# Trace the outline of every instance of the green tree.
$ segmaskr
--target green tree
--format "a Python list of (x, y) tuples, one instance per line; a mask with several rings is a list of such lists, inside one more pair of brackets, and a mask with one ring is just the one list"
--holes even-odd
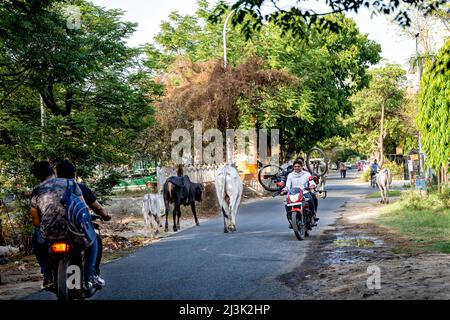
[(406, 72), (398, 65), (389, 64), (381, 68), (374, 69), (369, 72), (372, 77), (368, 87), (359, 92), (351, 98), (351, 100), (355, 108), (352, 116), (346, 119), (345, 123), (354, 130), (351, 139), (359, 153), (370, 155), (377, 152), (380, 162), (384, 161), (384, 154), (386, 150), (391, 153), (395, 153), (395, 147), (404, 143), (407, 135), (407, 129), (403, 117), (404, 109), (408, 106), (405, 95), (405, 88)]
[[(216, 24), (209, 23), (208, 18), (212, 11), (207, 0), (197, 0), (198, 9), (194, 15), (183, 15), (177, 12), (173, 12), (168, 16), (168, 20), (161, 23), (159, 32), (155, 37), (155, 42), (165, 55), (169, 57), (169, 61), (173, 62), (176, 56), (185, 56), (195, 62), (204, 62), (223, 58), (223, 25), (225, 21), (225, 17)], [(227, 30), (227, 49), (228, 55), (227, 62), (232, 66), (236, 66), (255, 54), (255, 50), (254, 41), (245, 39), (239, 32), (239, 28)], [(255, 39), (259, 36), (255, 35)]]
[[(439, 51), (434, 61), (427, 63), (421, 83), (421, 90), (419, 100), (419, 109), (417, 123), (420, 131), (423, 148), (427, 154), (426, 163), (439, 174), (440, 180), (447, 182), (447, 174), (450, 157), (450, 76), (450, 41), (449, 39)], [(441, 174), (442, 167), (444, 169)]]
[[(92, 177), (97, 166), (111, 167), (127, 163), (136, 152), (136, 140), (142, 130), (153, 123), (152, 111), (153, 100), (161, 93), (161, 86), (154, 83), (148, 69), (139, 60), (140, 50), (126, 47), (126, 40), (135, 30), (135, 24), (121, 21), (123, 12), (119, 10), (105, 10), (86, 1), (3, 1), (0, 6), (0, 160), (3, 168), (2, 173), (15, 180), (25, 179), (29, 174), (29, 166), (35, 159), (48, 159), (55, 161), (66, 157), (79, 165), (78, 173), (85, 178)], [(79, 27), (70, 27), (66, 13), (67, 4), (76, 5), (82, 15)], [(45, 124), (41, 125), (40, 101), (42, 97), (46, 115)]]
[[(330, 9), (324, 13), (315, 11), (317, 10), (305, 8), (304, 3), (300, 1), (289, 9), (282, 9), (278, 6), (281, 1), (277, 0), (235, 0), (230, 6), (223, 1), (218, 4), (210, 18), (211, 22), (216, 22), (224, 16), (228, 10), (234, 10), (236, 11), (232, 19), (232, 25), (241, 25), (243, 34), (248, 38), (255, 32), (259, 32), (266, 21), (273, 22), (283, 30), (283, 33), (292, 33), (301, 38), (308, 38), (308, 29), (311, 25), (316, 24), (320, 26), (320, 30), (328, 30), (334, 32), (342, 32), (339, 24), (332, 20), (327, 19), (328, 16), (338, 13), (349, 12), (353, 12), (357, 13), (361, 8), (368, 8), (374, 14), (394, 15), (394, 20), (399, 24), (403, 26), (409, 26), (411, 21), (410, 14), (410, 9), (418, 9), (426, 14), (433, 12), (441, 6), (446, 9), (445, 4), (448, 0), (419, 0), (397, 1), (361, 0), (328, 0), (324, 1)], [(263, 14), (262, 7), (269, 2), (274, 8), (273, 12), (267, 14)], [(251, 20), (247, 19), (251, 16)]]
[[(380, 46), (359, 33), (354, 21), (342, 15), (334, 15), (326, 18), (340, 25), (342, 33), (320, 32), (320, 26), (315, 24), (307, 29), (308, 40), (297, 39), (292, 33), (283, 36), (283, 30), (273, 24), (267, 24), (249, 40), (235, 30), (228, 34), (227, 43), (231, 66), (238, 66), (253, 56), (262, 58), (265, 62), (264, 69), (288, 72), (298, 80), (283, 86), (261, 86), (240, 96), (235, 105), (239, 110), (240, 126), (263, 128), (282, 128), (282, 137), (283, 151), (295, 151), (304, 150), (314, 145), (319, 141), (335, 135), (346, 135), (348, 132), (341, 121), (337, 121), (350, 112), (352, 108), (348, 98), (368, 84), (367, 67), (379, 61)], [(210, 13), (205, 1), (200, 1), (200, 8), (195, 16), (170, 15), (170, 22), (164, 23), (162, 30), (156, 38), (157, 43), (162, 49), (164, 54), (174, 57), (178, 53), (185, 55), (195, 62), (199, 62), (223, 56), (222, 41), (222, 24), (214, 25), (206, 19)], [(185, 72), (178, 76), (179, 64), (174, 64), (163, 69), (172, 76), (172, 84), (181, 85), (181, 79), (188, 79), (191, 74)], [(149, 51), (148, 57), (159, 56), (153, 47)], [(179, 39), (190, 39), (187, 43)]]
[[(351, 112), (352, 108), (349, 98), (364, 87), (368, 85), (369, 79), (367, 72), (369, 65), (377, 63), (379, 59), (380, 46), (367, 38), (367, 35), (360, 34), (354, 21), (342, 15), (334, 15), (326, 18), (334, 21), (342, 27), (342, 33), (324, 32), (319, 32), (315, 24), (308, 29), (308, 41), (299, 40), (292, 35), (282, 35), (282, 31), (276, 26), (268, 25), (263, 28), (258, 48), (259, 55), (266, 59), (269, 68), (286, 70), (300, 80), (296, 88), (291, 88), (296, 97), (294, 100), (298, 107), (294, 113), (284, 112), (285, 118), (281, 121), (275, 122), (273, 127), (286, 128), (286, 138), (289, 142), (288, 151), (305, 150), (313, 146), (318, 142), (337, 135), (342, 136), (348, 135), (348, 131), (340, 119)], [(267, 117), (267, 113), (262, 112), (262, 117)]]

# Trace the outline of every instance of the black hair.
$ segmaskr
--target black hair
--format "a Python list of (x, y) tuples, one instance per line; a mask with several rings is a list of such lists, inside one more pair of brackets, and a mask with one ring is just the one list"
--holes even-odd
[(63, 160), (56, 165), (56, 170), (58, 178), (74, 179), (75, 177), (76, 168), (74, 164), (68, 160)]
[(53, 174), (54, 174), (54, 170), (53, 170), (49, 161), (44, 160), (42, 161), (36, 161), (33, 165), (31, 171), (34, 176), (42, 182), (43, 181), (48, 177)]
[(298, 158), (294, 161), (293, 165), (296, 166), (294, 165), (298, 164), (302, 166), (303, 166), (303, 161)]

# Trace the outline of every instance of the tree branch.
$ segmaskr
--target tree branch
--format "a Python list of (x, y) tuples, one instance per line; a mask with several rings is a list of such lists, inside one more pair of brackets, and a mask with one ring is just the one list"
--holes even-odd
[(38, 90), (43, 100), (45, 105), (51, 110), (54, 115), (60, 115), (63, 113), (58, 107), (54, 99), (53, 92), (53, 85), (49, 83), (46, 90), (42, 88), (38, 88)]
[(12, 73), (8, 73), (4, 74), (0, 73), (0, 77), (7, 77), (16, 76), (21, 74), (29, 70), (30, 68), (31, 70), (31, 67), (27, 67), (29, 68), (26, 68), (18, 72)]
[(3, 98), (0, 102), (0, 104), (3, 104), (4, 100), (5, 102), (7, 98), (23, 84), (21, 83), (18, 84), (11, 90), (5, 94)]

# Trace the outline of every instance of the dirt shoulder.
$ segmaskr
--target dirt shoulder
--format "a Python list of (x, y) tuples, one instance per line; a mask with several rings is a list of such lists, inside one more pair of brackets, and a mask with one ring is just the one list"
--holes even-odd
[[(358, 199), (349, 203), (342, 209), (342, 213), (333, 228), (325, 232), (311, 249), (305, 262), (298, 268), (291, 273), (283, 275), (280, 280), (286, 283), (297, 295), (299, 299), (329, 299), (350, 300), (373, 299), (381, 300), (390, 299), (406, 300), (411, 299), (450, 299), (450, 254), (431, 253), (424, 250), (416, 243), (374, 223), (374, 219), (379, 215), (382, 208), (377, 199)], [(380, 287), (376, 288), (374, 281), (369, 281), (375, 288), (370, 290), (367, 285), (368, 278), (374, 274), (368, 272), (368, 268), (375, 271), (378, 267), (380, 271)]]

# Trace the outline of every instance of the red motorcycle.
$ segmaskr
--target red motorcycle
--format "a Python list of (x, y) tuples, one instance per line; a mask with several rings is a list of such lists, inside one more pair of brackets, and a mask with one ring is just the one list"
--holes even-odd
[(304, 238), (309, 236), (309, 231), (311, 231), (313, 226), (315, 226), (313, 218), (313, 212), (310, 208), (307, 200), (304, 195), (304, 191), (300, 188), (292, 188), (288, 193), (286, 201), (286, 205), (288, 209), (287, 213), (293, 228), (295, 235), (298, 240), (304, 240)]
[[(314, 221), (314, 214), (310, 207), (308, 200), (305, 196), (305, 192), (301, 188), (295, 187), (289, 190), (285, 203), (287, 210), (287, 217), (291, 225), (298, 240), (304, 240), (304, 238), (309, 236), (309, 232), (316, 225)], [(277, 192), (272, 196), (276, 196), (282, 194), (282, 192)], [(308, 189), (304, 190), (308, 192), (312, 192)]]

